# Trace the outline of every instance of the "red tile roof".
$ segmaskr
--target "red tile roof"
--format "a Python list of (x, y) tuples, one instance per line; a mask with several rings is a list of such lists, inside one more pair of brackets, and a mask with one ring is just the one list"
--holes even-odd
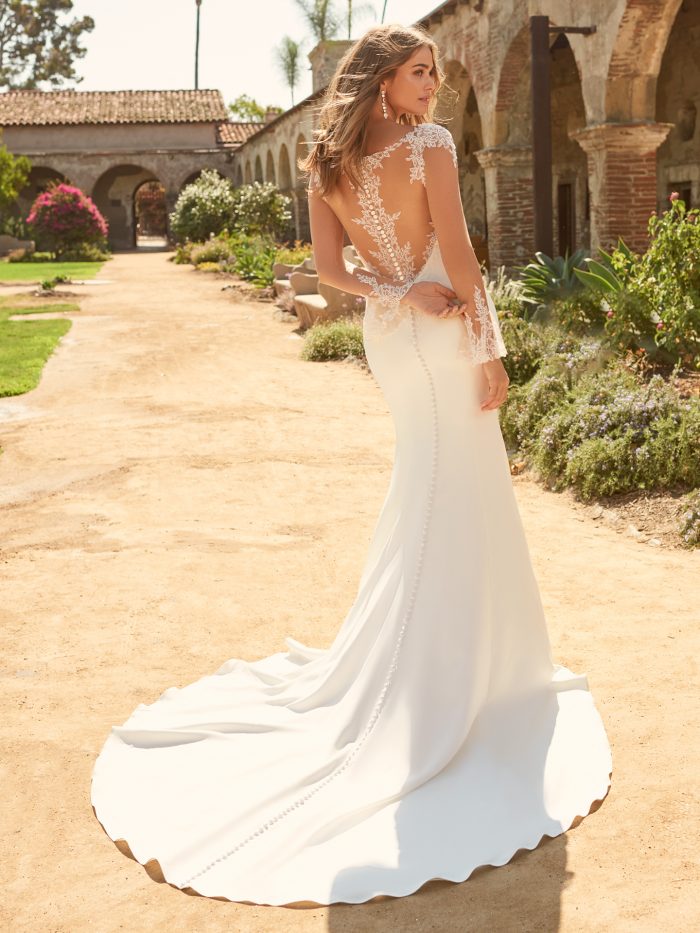
[(248, 138), (262, 129), (265, 124), (259, 121), (257, 122), (228, 122), (220, 123), (216, 129), (216, 141), (220, 146), (237, 148), (245, 142)]
[(146, 90), (90, 91), (63, 90), (57, 91), (12, 90), (0, 93), (0, 126), (160, 123), (194, 123), (227, 121), (229, 113), (219, 90)]

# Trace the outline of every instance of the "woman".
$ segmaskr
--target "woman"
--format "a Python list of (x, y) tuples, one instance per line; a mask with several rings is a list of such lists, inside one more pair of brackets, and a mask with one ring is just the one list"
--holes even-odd
[[(584, 676), (553, 662), (543, 611), (512, 486), (497, 410), (506, 397), (505, 349), (492, 300), (487, 295), (468, 236), (459, 194), (456, 151), (448, 130), (429, 121), (443, 76), (433, 39), (418, 29), (392, 25), (372, 28), (345, 54), (325, 95), (316, 143), (302, 166), (310, 173), (309, 208), (315, 258), (321, 280), (367, 298), (363, 334), (368, 361), (390, 407), (396, 430), (396, 457), (388, 491), (373, 534), (356, 598), (329, 649), (317, 649), (287, 638), (289, 650), (251, 663), (232, 658), (218, 672), (139, 707), (122, 727), (113, 729), (94, 768), (92, 798), (97, 816), (112, 839), (125, 839), (139, 862), (157, 859), (168, 882), (206, 895), (262, 904), (363, 902), (379, 894), (406, 896), (434, 877), (463, 881), (480, 865), (504, 865), (519, 848), (534, 848), (544, 835), (557, 836), (607, 794), (612, 763), (607, 737)], [(344, 229), (363, 258), (364, 268), (343, 263)]]

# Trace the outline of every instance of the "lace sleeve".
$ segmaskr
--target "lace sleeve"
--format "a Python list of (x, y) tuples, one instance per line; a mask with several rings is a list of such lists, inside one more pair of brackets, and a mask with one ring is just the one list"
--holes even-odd
[(425, 124), (421, 139), (420, 159), (414, 161), (412, 172), (425, 184), (429, 207), (444, 265), (454, 290), (470, 304), (463, 317), (468, 339), (469, 356), (474, 363), (482, 363), (507, 355), (494, 302), (484, 286), (479, 264), (469, 237), (463, 210), (455, 144), (447, 127), (435, 124)]
[[(476, 322), (468, 312), (463, 315), (469, 341), (472, 361), (476, 363), (483, 363), (507, 355), (507, 351), (502, 337), (496, 308), (492, 298), (488, 291), (474, 284), (474, 302), (476, 313)], [(478, 323), (477, 333), (473, 324)]]

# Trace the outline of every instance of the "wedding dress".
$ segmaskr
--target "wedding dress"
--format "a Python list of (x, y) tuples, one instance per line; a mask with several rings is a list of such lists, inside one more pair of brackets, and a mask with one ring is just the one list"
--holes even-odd
[[(209, 896), (262, 904), (363, 902), (379, 894), (406, 896), (434, 877), (463, 882), (480, 865), (505, 865), (520, 848), (533, 849), (544, 836), (559, 836), (608, 792), (612, 767), (608, 739), (585, 676), (553, 661), (545, 618), (514, 493), (497, 410), (480, 410), (482, 360), (506, 355), (492, 297), (476, 295), (481, 333), (465, 317), (438, 318), (397, 304), (404, 289), (379, 281), (394, 270), (395, 278), (450, 283), (429, 217), (420, 233), (401, 231), (401, 222), (417, 222), (428, 153), (441, 150), (456, 162), (453, 139), (445, 127), (422, 123), (397, 143), (364, 158), (363, 182), (349, 220), (353, 241), (366, 264), (352, 273), (373, 286), (362, 325), (368, 362), (389, 406), (395, 429), (395, 461), (388, 489), (370, 541), (355, 599), (328, 649), (310, 647), (288, 636), (287, 650), (250, 662), (235, 658), (188, 686), (168, 689), (153, 703), (139, 706), (121, 727), (113, 727), (95, 764), (91, 796), (96, 815), (112, 840), (125, 839), (138, 862), (158, 861), (168, 883)], [(393, 205), (381, 196), (394, 185)]]

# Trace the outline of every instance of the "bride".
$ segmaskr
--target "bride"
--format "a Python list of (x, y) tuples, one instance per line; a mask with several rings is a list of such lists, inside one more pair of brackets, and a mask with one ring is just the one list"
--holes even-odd
[[(372, 28), (346, 52), (326, 92), (314, 146), (300, 167), (310, 175), (309, 208), (314, 253), (320, 280), (367, 299), (363, 327), (367, 360), (389, 406), (395, 429), (395, 461), (386, 497), (374, 528), (355, 600), (327, 650), (286, 638), (287, 650), (250, 662), (235, 658), (185, 688), (168, 688), (152, 705), (141, 704), (121, 727), (113, 727), (95, 764), (91, 792), (95, 813), (112, 840), (124, 840), (139, 863), (157, 860), (168, 883), (203, 895), (260, 904), (364, 902), (377, 895), (407, 896), (434, 877), (463, 882), (478, 866), (506, 864), (517, 851), (564, 832), (609, 791), (611, 748), (585, 676), (553, 661), (543, 608), (512, 486), (497, 410), (507, 396), (506, 353), (493, 301), (484, 286), (462, 213), (455, 146), (448, 129), (430, 120), (444, 75), (433, 38), (418, 28), (389, 25)], [(345, 230), (364, 263), (355, 267), (342, 259)]]

